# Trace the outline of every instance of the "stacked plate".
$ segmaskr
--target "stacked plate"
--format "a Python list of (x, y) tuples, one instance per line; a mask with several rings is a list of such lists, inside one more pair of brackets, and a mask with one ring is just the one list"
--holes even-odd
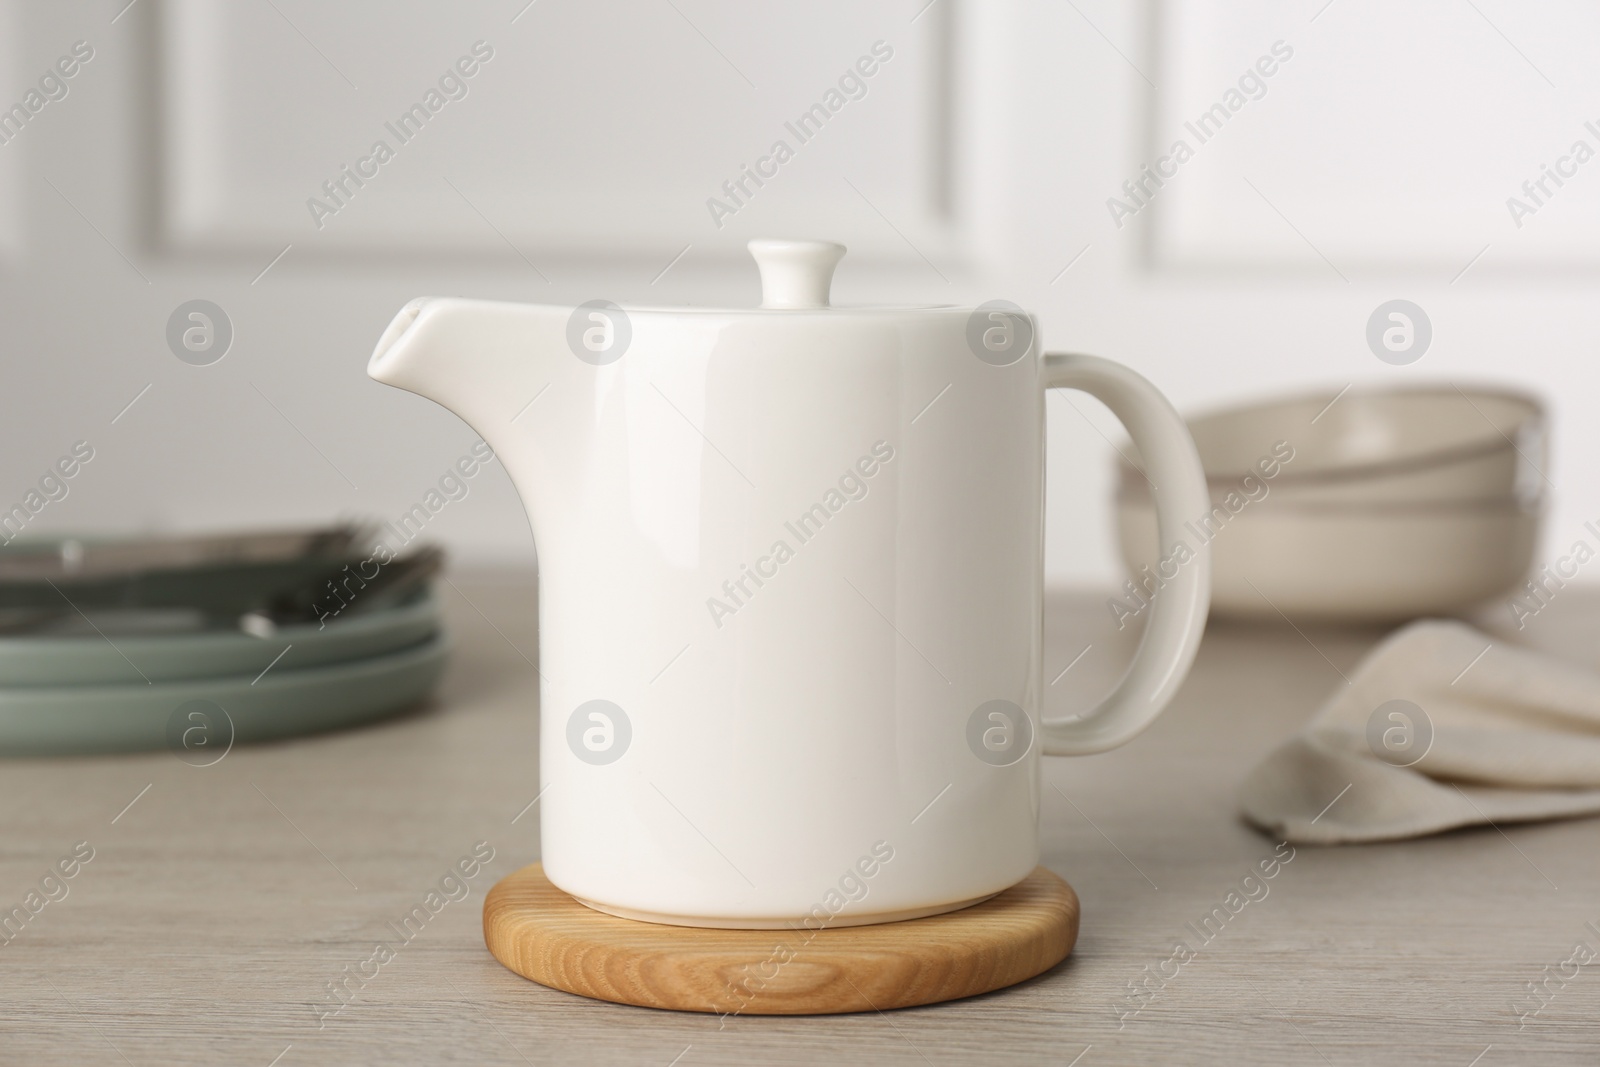
[(431, 550), (377, 564), (355, 529), (139, 543), (20, 542), (0, 553), (0, 756), (170, 749), (188, 762), (202, 764), (219, 760), (234, 743), (278, 738), (372, 721), (415, 705), (430, 693), (442, 671), (447, 652), (438, 605), (427, 583), (440, 558)]
[[(1209, 543), (1214, 567), (1213, 609), (1221, 615), (1387, 622), (1426, 615), (1455, 614), (1514, 589), (1530, 571), (1545, 499), (1546, 419), (1540, 403), (1516, 392), (1448, 386), (1400, 390), (1330, 392), (1216, 412), (1190, 421), (1211, 491), (1213, 510), (1188, 522), (1184, 535), (1191, 549)], [(1135, 583), (1130, 611), (1159, 591), (1163, 574), (1175, 565), (1173, 545), (1157, 550), (1155, 521), (1147, 483), (1135, 465), (1122, 462), (1118, 495), (1119, 540)]]

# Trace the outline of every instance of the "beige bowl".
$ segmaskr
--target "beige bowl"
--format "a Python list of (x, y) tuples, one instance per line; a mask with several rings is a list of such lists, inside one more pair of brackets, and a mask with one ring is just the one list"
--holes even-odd
[[(1190, 531), (1192, 547), (1210, 537), (1213, 569), (1212, 609), (1220, 616), (1247, 618), (1267, 617), (1354, 622), (1388, 622), (1423, 616), (1456, 614), (1515, 589), (1529, 573), (1538, 539), (1539, 513), (1516, 502), (1386, 506), (1382, 508), (1276, 506), (1270, 498), (1231, 516), (1226, 523), (1195, 524)], [(1121, 552), (1137, 585), (1149, 589), (1159, 580), (1155, 515), (1148, 502), (1125, 500), (1118, 504)], [(1137, 614), (1138, 601), (1125, 598)]]
[[(1328, 392), (1216, 412), (1189, 420), (1208, 478), (1217, 487), (1235, 484), (1264, 458), (1287, 448), (1293, 454), (1272, 480), (1273, 492), (1311, 503), (1395, 501), (1405, 502), (1513, 499), (1536, 500), (1544, 483), (1546, 418), (1539, 402), (1525, 395), (1497, 390), (1432, 386), (1405, 390)], [(1135, 491), (1144, 489), (1142, 476), (1125, 465), (1123, 482)]]
[[(1517, 393), (1449, 387), (1311, 396), (1210, 414), (1190, 422), (1210, 484), (1214, 510), (1189, 522), (1185, 536), (1190, 549), (1209, 543), (1213, 561), (1213, 609), (1222, 616), (1387, 622), (1425, 615), (1458, 613), (1515, 588), (1529, 573), (1538, 539), (1545, 460), (1545, 417), (1540, 403)], [(1120, 549), (1140, 596), (1147, 596), (1178, 563), (1172, 545), (1158, 555), (1154, 514), (1143, 474), (1124, 461), (1117, 502)], [(1129, 592), (1126, 607), (1137, 610), (1139, 601)]]

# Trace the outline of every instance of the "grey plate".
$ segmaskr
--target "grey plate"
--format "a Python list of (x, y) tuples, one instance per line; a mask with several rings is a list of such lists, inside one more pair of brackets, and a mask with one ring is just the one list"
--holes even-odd
[(404, 605), (334, 620), (321, 629), (317, 623), (282, 627), (271, 638), (260, 638), (238, 631), (182, 633), (158, 636), (11, 636), (0, 638), (0, 687), (82, 686), (162, 682), (247, 675), (252, 679), (272, 664), (274, 672), (285, 669), (297, 670), (380, 655), (418, 644), (440, 630), (439, 608), (431, 590)]
[(276, 739), (364, 723), (399, 712), (423, 699), (437, 683), (446, 660), (447, 641), (440, 633), (418, 644), (391, 654), (299, 670), (277, 667), (257, 680), (253, 675), (148, 684), (0, 689), (0, 755), (40, 755), (118, 752), (171, 748), (188, 763), (203, 764), (219, 760), (234, 743)]

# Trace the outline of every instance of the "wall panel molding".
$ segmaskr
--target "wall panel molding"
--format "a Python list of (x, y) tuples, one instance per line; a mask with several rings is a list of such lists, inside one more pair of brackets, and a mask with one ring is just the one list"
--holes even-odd
[[(1125, 193), (1123, 199), (1149, 227), (1151, 260), (1161, 267), (1304, 268), (1310, 275), (1413, 268), (1434, 272), (1458, 270), (1486, 248), (1481, 269), (1600, 267), (1600, 159), (1581, 167), (1563, 160), (1580, 140), (1600, 153), (1600, 80), (1578, 44), (1600, 33), (1600, 12), (1578, 0), (1555, 0), (1536, 12), (1502, 2), (1464, 5), (1434, 0), (1396, 6), (1373, 0), (1291, 6), (1260, 0), (1164, 0), (1157, 6), (1155, 97), (1141, 157), (1128, 163), (1128, 178), (1138, 182), (1146, 164), (1170, 172), (1164, 183), (1143, 182), (1144, 205)], [(1547, 183), (1537, 205), (1522, 184), (1540, 179), (1546, 165), (1570, 170), (1565, 188)], [(1536, 210), (1514, 217), (1507, 202), (1515, 196)], [(1181, 143), (1193, 154), (1178, 162), (1173, 151)]]
[(359, 251), (391, 256), (447, 251), (492, 256), (657, 259), (690, 243), (699, 255), (740, 254), (746, 239), (762, 233), (842, 234), (865, 257), (909, 263), (960, 255), (959, 226), (952, 200), (955, 123), (947, 82), (954, 46), (949, 1), (919, 15), (917, 0), (873, 7), (832, 0), (782, 14), (756, 12), (727, 0), (535, 7), (510, 23), (505, 5), (476, 0), (448, 7), (405, 0), (382, 26), (303, 0), (267, 5), (163, 0), (159, 14), (166, 73), (160, 104), (163, 131), (160, 241), (174, 251), (246, 250), (269, 255), (291, 242), (300, 254)]

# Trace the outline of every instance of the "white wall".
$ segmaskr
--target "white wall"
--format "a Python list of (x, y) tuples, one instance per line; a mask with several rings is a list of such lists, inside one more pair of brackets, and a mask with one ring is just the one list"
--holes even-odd
[[(752, 5), (723, 0), (387, 2), (120, 0), (70, 5), (11, 1), (0, 5), (0, 106), (19, 99), (79, 39), (95, 56), (0, 152), (0, 315), (4, 315), (0, 502), (11, 503), (80, 438), (97, 455), (32, 525), (37, 530), (172, 529), (317, 521), (336, 514), (397, 515), (419, 499), (475, 436), (443, 409), (368, 381), (363, 364), (382, 327), (408, 297), (433, 292), (556, 302), (753, 303), (758, 284), (738, 249), (749, 236), (802, 234), (838, 238), (853, 247), (834, 283), (839, 302), (1011, 300), (1040, 312), (1048, 346), (1116, 356), (1154, 378), (1182, 408), (1197, 408), (1284, 389), (1440, 379), (1506, 381), (1546, 394), (1555, 422), (1551, 543), (1568, 544), (1600, 509), (1600, 440), (1590, 339), (1600, 334), (1600, 160), (1586, 164), (1518, 228), (1505, 202), (1580, 137), (1600, 149), (1600, 73), (1593, 64), (1600, 14), (1573, 0), (1524, 9), (1504, 0), (1279, 2), (966, 0)], [(1085, 397), (1052, 399), (1049, 567), (1054, 578), (1110, 578), (1115, 565), (1109, 534), (1109, 417)], [(720, 229), (704, 203), (880, 39), (895, 51), (851, 102)], [(1281, 39), (1294, 53), (1127, 225), (1115, 227), (1105, 202)], [(305, 203), (481, 39), (494, 57), (320, 229)], [(531, 560), (527, 523), (502, 471), (489, 471), (433, 527), (464, 559)], [(1435, 327), (1432, 349), (1411, 367), (1381, 364), (1364, 343), (1367, 315), (1393, 296), (1420, 303)], [(236, 331), (226, 358), (200, 368), (174, 358), (163, 335), (170, 312), (195, 297), (220, 304)]]

